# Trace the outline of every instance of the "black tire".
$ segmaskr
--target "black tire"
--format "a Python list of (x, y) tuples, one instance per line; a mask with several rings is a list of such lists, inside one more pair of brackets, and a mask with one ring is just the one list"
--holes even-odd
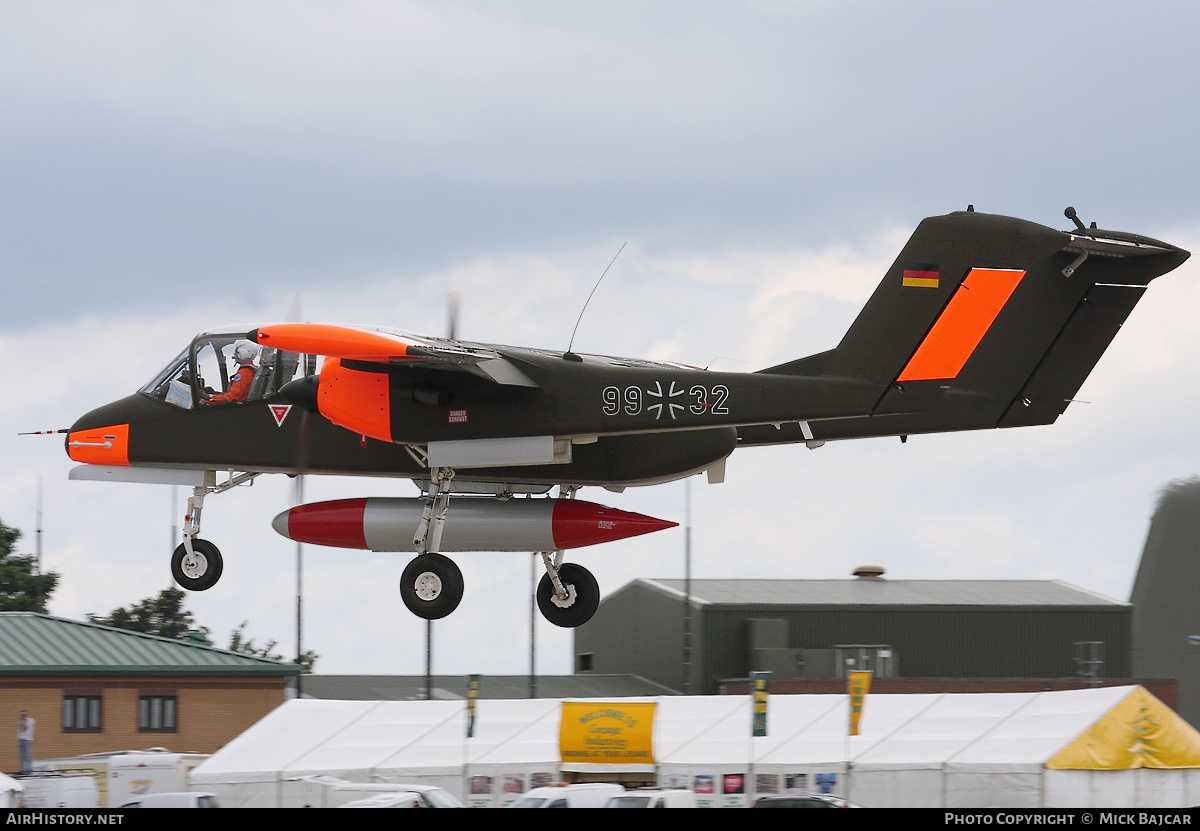
[(545, 618), (554, 625), (566, 628), (574, 628), (582, 625), (592, 618), (598, 607), (600, 600), (600, 592), (598, 583), (590, 571), (577, 564), (565, 563), (558, 569), (560, 581), (569, 592), (574, 591), (574, 596), (566, 607), (556, 604), (553, 594), (553, 585), (548, 575), (544, 575), (539, 583), (536, 596), (539, 609)]
[(181, 543), (174, 551), (171, 561), (171, 570), (175, 582), (184, 589), (190, 591), (205, 591), (217, 583), (223, 573), (223, 558), (218, 548), (209, 541), (197, 538), (191, 541), (193, 555), (189, 556), (185, 545)]
[(429, 553), (418, 556), (410, 562), (403, 572), (400, 584), (401, 596), (406, 606), (413, 614), (427, 620), (434, 620), (446, 617), (456, 609), (463, 597), (464, 583), (461, 572), (454, 562), (441, 554)]

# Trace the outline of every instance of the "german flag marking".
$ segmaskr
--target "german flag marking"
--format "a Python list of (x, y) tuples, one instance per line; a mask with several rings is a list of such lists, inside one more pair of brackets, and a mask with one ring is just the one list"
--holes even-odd
[(896, 381), (951, 379), (956, 377), (975, 350), (1026, 273), (1024, 270), (974, 268), (969, 273), (899, 376)]
[(910, 264), (905, 267), (902, 276), (902, 287), (938, 288), (940, 274), (938, 264)]

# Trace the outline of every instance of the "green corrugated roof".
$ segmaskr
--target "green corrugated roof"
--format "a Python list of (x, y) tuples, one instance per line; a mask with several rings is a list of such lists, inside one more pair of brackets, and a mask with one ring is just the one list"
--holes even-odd
[(300, 666), (202, 645), (29, 612), (0, 612), (0, 676), (26, 675), (233, 676), (290, 676), (299, 674)]

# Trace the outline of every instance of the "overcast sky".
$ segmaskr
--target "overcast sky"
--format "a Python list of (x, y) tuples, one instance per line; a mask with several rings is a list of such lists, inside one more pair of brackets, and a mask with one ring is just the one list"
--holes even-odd
[[(0, 379), (0, 520), (20, 528), (32, 553), (38, 476), (44, 479), (45, 564), (63, 574), (51, 611), (71, 618), (128, 605), (168, 587), (171, 514), (170, 488), (69, 482), (60, 438), (16, 436), (17, 431), (67, 427), (83, 412), (134, 391), (177, 354), (194, 332), (222, 324), (278, 321), (298, 293), (307, 319), (382, 324), (442, 335), (446, 292), (464, 293), (460, 334), (471, 339), (564, 349), (590, 287), (622, 243), (628, 243), (579, 326), (576, 350), (753, 370), (834, 346), (920, 218), (967, 207), (1064, 227), (1067, 204), (1085, 221), (1200, 248), (1196, 33), (1200, 15), (1192, 3), (716, 2), (11, 2), (0, 0)], [(841, 578), (862, 563), (882, 564), (892, 579), (1057, 579), (1126, 600), (1158, 490), (1169, 480), (1196, 475), (1200, 282), (1193, 262), (1155, 283), (1069, 410), (1053, 427), (770, 449), (736, 452), (719, 487), (693, 480), (696, 577)], [(306, 639), (324, 673), (422, 673), (424, 624), (405, 610), (395, 589), (407, 557), (305, 547)], [(245, 619), (249, 636), (294, 651), (294, 545), (272, 532), (269, 519), (292, 502), (290, 481), (267, 479), (207, 501), (203, 533), (227, 554), (223, 582), (187, 604), (221, 642)], [(460, 610), (436, 627), (436, 672), (527, 672), (530, 558), (517, 554), (459, 555), (468, 586)], [(608, 593), (637, 577), (682, 577), (682, 530), (577, 552)], [(677, 483), (614, 494), (586, 489), (581, 497), (682, 522), (685, 487)], [(307, 499), (416, 493), (406, 480), (308, 479)], [(539, 622), (539, 671), (570, 672), (570, 634)]]

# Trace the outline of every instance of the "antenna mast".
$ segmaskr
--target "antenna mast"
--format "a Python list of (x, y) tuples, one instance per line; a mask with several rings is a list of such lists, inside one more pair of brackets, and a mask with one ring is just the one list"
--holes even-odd
[(567, 351), (563, 355), (564, 359), (578, 361), (582, 360), (576, 355), (572, 351), (574, 338), (583, 315), (595, 292), (610, 268), (624, 248), (627, 243), (622, 243), (622, 245), (599, 278), (593, 288), (586, 301), (574, 327)]

